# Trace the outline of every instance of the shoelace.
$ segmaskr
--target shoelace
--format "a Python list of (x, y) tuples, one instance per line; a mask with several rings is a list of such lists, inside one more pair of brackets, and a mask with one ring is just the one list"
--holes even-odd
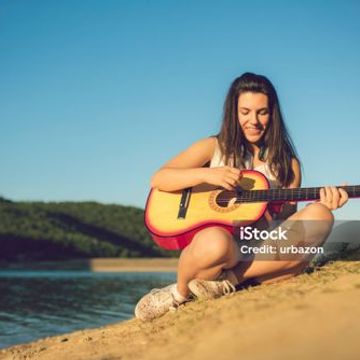
[(173, 294), (171, 294), (173, 299), (173, 306), (172, 304), (169, 308), (169, 311), (173, 312), (177, 311), (178, 307), (184, 303), (179, 303), (175, 298)]
[(229, 295), (234, 292), (236, 292), (236, 289), (234, 285), (228, 280), (224, 280), (222, 281), (223, 289), (223, 294), (225, 295)]
[[(168, 309), (174, 311), (182, 304), (184, 303), (179, 303), (175, 298), (173, 294), (171, 292), (171, 296), (173, 300), (173, 305)], [(154, 288), (150, 290), (150, 294), (155, 294), (159, 292), (164, 291), (164, 289), (158, 288)]]

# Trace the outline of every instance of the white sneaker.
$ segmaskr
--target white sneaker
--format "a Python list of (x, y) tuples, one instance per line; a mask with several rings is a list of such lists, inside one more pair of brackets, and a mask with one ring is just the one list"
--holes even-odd
[(160, 289), (152, 289), (150, 292), (140, 299), (135, 308), (135, 316), (139, 319), (143, 321), (147, 321), (152, 320), (163, 315), (170, 310), (174, 310), (182, 304), (190, 300), (190, 298), (185, 298), (180, 295), (176, 288), (176, 283)]
[(188, 285), (191, 292), (193, 294), (200, 300), (207, 299), (213, 299), (218, 298), (224, 295), (229, 295), (232, 293), (236, 292), (236, 286), (237, 282), (234, 278), (233, 282), (226, 278), (227, 276), (234, 277), (234, 273), (233, 275), (232, 271), (229, 275), (229, 271), (224, 271), (219, 279), (211, 281), (209, 280), (193, 279)]

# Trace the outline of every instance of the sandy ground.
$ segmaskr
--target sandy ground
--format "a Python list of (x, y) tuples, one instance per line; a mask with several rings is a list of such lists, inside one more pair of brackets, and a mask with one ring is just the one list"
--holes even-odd
[(147, 271), (166, 272), (164, 271), (175, 272), (176, 270), (178, 259), (176, 258), (169, 258), (131, 259), (114, 259), (99, 258), (95, 259), (90, 259), (90, 267), (92, 271), (140, 271)]
[(0, 263), (0, 269), (25, 270), (87, 270), (97, 272), (166, 272), (175, 272), (178, 260), (175, 258), (95, 258), (91, 259), (72, 260), (60, 261), (47, 261), (29, 262), (7, 263)]
[(329, 264), (310, 274), (302, 274), (295, 278), (277, 283), (249, 288), (216, 300), (191, 302), (174, 312), (148, 323), (143, 323), (135, 319), (113, 325), (91, 330), (85, 330), (64, 335), (46, 338), (32, 343), (14, 346), (0, 351), (0, 359), (39, 359), (43, 360), (64, 359), (110, 360), (123, 359), (249, 359), (253, 360), (274, 358), (279, 359), (359, 359), (360, 319), (360, 260), (351, 261), (339, 261)]

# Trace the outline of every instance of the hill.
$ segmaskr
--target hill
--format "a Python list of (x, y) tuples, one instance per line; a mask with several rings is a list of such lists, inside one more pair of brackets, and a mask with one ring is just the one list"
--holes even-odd
[(143, 220), (144, 210), (130, 206), (100, 204), (96, 202), (14, 202), (4, 198), (0, 198), (0, 260), (7, 261), (49, 260), (76, 258), (105, 257), (171, 257), (178, 254), (160, 249), (153, 241), (145, 228)]

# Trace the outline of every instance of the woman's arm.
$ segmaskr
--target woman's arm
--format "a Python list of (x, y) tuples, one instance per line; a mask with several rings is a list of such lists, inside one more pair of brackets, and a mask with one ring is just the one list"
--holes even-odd
[(205, 138), (207, 139), (202, 139), (194, 143), (188, 148), (164, 164), (151, 178), (151, 186), (165, 191), (173, 191), (197, 185), (204, 181), (204, 168), (202, 166), (211, 159), (215, 148), (215, 138)]
[(204, 168), (203, 165), (210, 161), (214, 153), (217, 140), (214, 136), (197, 141), (188, 148), (170, 160), (153, 175), (151, 181), (151, 187), (166, 191), (174, 191), (204, 183), (222, 186), (229, 190), (233, 189), (240, 177), (240, 170), (228, 166), (209, 168)]

